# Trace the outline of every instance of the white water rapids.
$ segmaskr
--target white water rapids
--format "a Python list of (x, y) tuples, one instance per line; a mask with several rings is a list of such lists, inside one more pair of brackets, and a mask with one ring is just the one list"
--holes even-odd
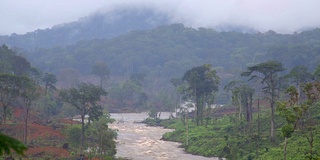
[[(117, 157), (123, 157), (134, 160), (218, 160), (218, 158), (210, 158), (188, 154), (183, 151), (183, 148), (179, 148), (180, 143), (164, 141), (160, 140), (164, 133), (172, 131), (171, 129), (165, 129), (161, 127), (150, 127), (143, 124), (134, 122), (140, 122), (148, 117), (146, 113), (123, 113), (121, 114), (115, 113), (110, 116), (116, 120), (113, 124), (109, 124), (110, 128), (118, 130), (117, 147)], [(162, 118), (168, 118), (170, 114), (166, 113), (162, 113)]]

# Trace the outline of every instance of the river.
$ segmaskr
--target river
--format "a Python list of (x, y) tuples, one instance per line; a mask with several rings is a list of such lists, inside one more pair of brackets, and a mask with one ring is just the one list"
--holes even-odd
[[(113, 124), (109, 124), (110, 128), (118, 130), (117, 147), (117, 157), (123, 157), (134, 160), (218, 160), (218, 158), (210, 158), (188, 154), (183, 151), (183, 148), (179, 148), (180, 143), (164, 141), (160, 140), (164, 133), (172, 131), (172, 129), (165, 129), (161, 127), (151, 127), (141, 123), (135, 123), (142, 121), (148, 117), (146, 113), (124, 113), (120, 114), (114, 113), (110, 116), (116, 120)], [(160, 118), (168, 118), (170, 114), (166, 113), (162, 113)]]

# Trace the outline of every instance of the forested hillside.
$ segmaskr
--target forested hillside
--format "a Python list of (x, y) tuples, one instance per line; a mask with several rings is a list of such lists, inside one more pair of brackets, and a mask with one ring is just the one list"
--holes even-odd
[[(167, 26), (160, 26), (154, 29), (148, 30), (133, 31), (111, 39), (100, 39), (80, 41), (73, 45), (64, 46), (58, 46), (50, 48), (39, 48), (26, 52), (18, 51), (25, 56), (37, 67), (44, 71), (54, 73), (57, 77), (60, 84), (64, 83), (63, 87), (69, 87), (81, 81), (80, 79), (84, 76), (91, 75), (91, 70), (94, 64), (101, 62), (105, 63), (110, 71), (110, 73), (107, 87), (111, 90), (111, 97), (118, 99), (129, 99), (119, 95), (120, 93), (130, 91), (132, 95), (140, 95), (143, 97), (151, 99), (166, 99), (163, 95), (174, 95), (174, 89), (170, 82), (172, 78), (181, 77), (184, 72), (192, 67), (204, 64), (211, 64), (218, 72), (221, 82), (217, 103), (228, 103), (224, 93), (220, 93), (223, 87), (233, 78), (237, 77), (237, 74), (249, 66), (270, 60), (277, 60), (281, 62), (287, 70), (299, 65), (304, 65), (312, 72), (320, 61), (320, 30), (318, 29), (292, 34), (278, 34), (273, 31), (262, 33), (219, 32), (212, 29), (200, 28), (197, 29), (186, 27), (181, 24), (175, 24)], [(129, 80), (131, 75), (140, 75), (140, 85), (137, 86), (125, 81)], [(46, 38), (47, 41), (40, 41), (48, 46), (53, 38)], [(142, 100), (138, 97), (133, 98), (136, 104)], [(59, 33), (54, 35), (63, 35), (63, 33)], [(81, 33), (90, 33), (91, 31)]]
[(222, 76), (222, 84), (226, 84), (224, 77), (229, 76), (244, 69), (249, 66), (269, 60), (277, 60), (283, 63), (285, 68), (289, 69), (298, 65), (304, 65), (313, 71), (320, 61), (320, 29), (290, 35), (288, 34), (278, 34), (272, 31), (264, 33), (247, 34), (236, 32), (218, 32), (211, 29), (200, 28), (196, 29), (184, 27), (181, 23), (168, 26), (162, 26), (152, 30), (138, 31), (133, 31), (127, 34), (111, 39), (103, 39), (79, 42), (76, 44), (65, 47), (56, 47), (48, 49), (39, 49), (25, 54), (35, 66), (59, 75), (63, 70), (72, 68), (84, 75), (89, 74), (91, 66), (98, 61), (106, 62), (111, 72), (111, 77), (128, 77), (132, 74), (137, 73), (144, 73), (146, 76), (146, 84), (150, 87), (164, 87), (165, 84), (170, 85), (168, 82), (171, 78), (180, 77), (187, 70), (197, 65), (207, 63), (213, 65)]
[(186, 70), (185, 66), (194, 66), (198, 64), (211, 63), (215, 67), (220, 67), (227, 70), (238, 69), (243, 69), (247, 66), (271, 59), (275, 59), (284, 63), (286, 67), (291, 68), (297, 65), (306, 64), (310, 67), (315, 66), (320, 59), (320, 48), (319, 44), (320, 38), (320, 30), (307, 31), (299, 34), (288, 35), (278, 34), (272, 31), (264, 33), (248, 34), (233, 32), (217, 32), (211, 29), (199, 28), (200, 29), (187, 28), (180, 24), (176, 24), (168, 26), (163, 26), (152, 30), (142, 31), (133, 31), (127, 34), (111, 39), (106, 39), (87, 41), (83, 41), (76, 44), (65, 47), (57, 47), (49, 49), (38, 49), (33, 52), (28, 53), (28, 57), (39, 67), (56, 72), (65, 67), (78, 69), (84, 74), (88, 73), (89, 65), (94, 63), (99, 60), (107, 62), (111, 69), (112, 75), (123, 75), (129, 72), (145, 72), (148, 74), (162, 70), (165, 76), (172, 76), (182, 72), (178, 70)]
[(19, 47), (28, 50), (41, 47), (68, 46), (67, 45), (73, 44), (81, 40), (87, 40), (99, 38), (112, 38), (122, 34), (124, 34), (132, 30), (141, 30), (153, 28), (159, 25), (163, 25), (168, 23), (168, 18), (164, 15), (150, 9), (139, 7), (128, 6), (126, 7), (120, 7), (109, 12), (98, 12), (89, 16), (81, 18), (77, 21), (56, 25), (51, 28), (44, 29), (40, 29), (20, 35), (14, 33), (9, 36), (0, 36), (0, 44), (5, 44), (13, 47)]

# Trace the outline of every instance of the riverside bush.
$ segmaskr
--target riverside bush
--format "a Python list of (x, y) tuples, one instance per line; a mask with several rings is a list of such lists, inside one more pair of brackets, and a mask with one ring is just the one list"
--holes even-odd
[[(159, 120), (156, 124), (169, 128), (175, 129), (174, 131), (165, 133), (162, 138), (164, 140), (179, 142), (186, 152), (193, 154), (209, 157), (222, 157), (228, 159), (241, 159), (245, 160), (256, 159), (283, 159), (283, 139), (280, 127), (276, 131), (276, 142), (270, 142), (269, 135), (268, 118), (267, 113), (263, 113), (260, 117), (261, 124), (260, 129), (260, 136), (257, 135), (257, 120), (253, 121), (253, 125), (250, 127), (244, 120), (243, 122), (235, 121), (235, 115), (230, 115), (217, 118), (215, 122), (206, 126), (197, 126), (189, 119), (189, 144), (186, 146), (186, 132), (184, 123), (180, 120), (176, 119), (166, 120)], [(292, 137), (288, 141), (287, 159), (299, 160), (308, 159), (309, 149), (309, 144), (305, 136), (307, 133), (299, 132), (295, 132)], [(320, 135), (316, 134), (314, 136), (314, 145), (313, 149), (314, 155), (319, 158), (320, 154)], [(278, 115), (276, 119), (279, 127), (285, 123), (281, 120)], [(313, 133), (320, 133), (319, 127)]]

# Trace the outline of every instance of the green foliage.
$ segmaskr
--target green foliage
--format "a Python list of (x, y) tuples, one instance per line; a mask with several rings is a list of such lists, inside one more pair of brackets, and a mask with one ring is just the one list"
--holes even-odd
[(131, 80), (123, 82), (123, 83), (116, 85), (110, 88), (109, 93), (110, 91), (110, 97), (113, 101), (109, 108), (114, 111), (118, 112), (122, 109), (129, 109), (134, 111), (137, 110), (142, 110), (148, 108), (146, 107), (147, 103), (148, 97), (142, 86), (135, 80), (131, 79)]
[(110, 71), (106, 63), (104, 62), (97, 62), (92, 66), (91, 73), (99, 77), (100, 79), (100, 87), (103, 87), (103, 85), (106, 79), (109, 77)]
[(138, 74), (132, 74), (130, 77), (130, 81), (131, 81), (139, 86), (142, 86), (144, 81), (144, 79), (146, 75), (144, 73), (140, 73)]
[(290, 72), (287, 76), (287, 77), (291, 79), (293, 83), (296, 83), (294, 84), (299, 85), (300, 83), (304, 83), (309, 81), (309, 80), (313, 78), (313, 77), (312, 73), (309, 72), (307, 67), (303, 66), (294, 66), (296, 67), (292, 68)]
[(231, 90), (232, 96), (232, 103), (237, 106), (238, 106), (239, 112), (239, 119), (241, 119), (241, 115), (243, 114), (243, 111), (241, 110), (245, 109), (245, 116), (247, 121), (250, 122), (252, 121), (252, 102), (255, 89), (251, 87), (247, 84), (245, 82), (237, 81), (231, 81), (231, 82), (227, 84), (224, 88), (225, 91), (230, 92)]
[(17, 56), (14, 56), (13, 61), (13, 73), (18, 76), (28, 76), (31, 68), (30, 62), (27, 61), (26, 58), (19, 56), (15, 55)]
[(6, 122), (8, 108), (13, 102), (15, 98), (19, 96), (20, 87), (20, 83), (19, 82), (20, 78), (17, 76), (11, 74), (1, 73), (0, 74), (0, 99), (1, 105), (3, 108), (3, 120), (5, 124)]
[(66, 117), (72, 119), (73, 119), (74, 116), (78, 115), (78, 110), (76, 108), (69, 104), (65, 103), (66, 104), (62, 104), (61, 110), (64, 112), (60, 112), (59, 116), (62, 117)]
[(110, 119), (110, 115), (104, 115), (97, 121), (93, 122), (86, 132), (87, 136), (90, 141), (88, 142), (90, 147), (93, 149), (93, 153), (97, 156), (104, 157), (108, 156), (113, 157), (116, 153), (116, 145), (115, 140), (117, 135), (116, 131), (112, 130), (113, 129), (108, 128), (108, 123), (110, 123), (114, 122), (114, 119)]
[(150, 109), (148, 113), (149, 118), (154, 119), (159, 119), (158, 115), (159, 111), (154, 107), (150, 107)]
[(314, 78), (318, 81), (320, 80), (320, 63), (315, 70), (313, 74)]
[(279, 91), (281, 84), (281, 79), (283, 79), (279, 77), (279, 73), (285, 70), (281, 62), (271, 60), (266, 62), (255, 65), (247, 68), (247, 71), (241, 73), (241, 76), (250, 77), (249, 80), (258, 79), (263, 86), (263, 92), (268, 96), (265, 98), (268, 98), (270, 102), (271, 111), (270, 124), (270, 140), (274, 142), (275, 134), (274, 136), (275, 130), (275, 98), (279, 96), (277, 91)]
[(79, 88), (64, 89), (60, 91), (60, 96), (61, 100), (70, 104), (74, 107), (78, 109), (81, 114), (83, 116), (87, 114), (93, 113), (100, 110), (101, 112), (101, 106), (97, 105), (97, 102), (101, 100), (101, 96), (106, 96), (107, 92), (103, 90), (103, 89), (92, 84), (81, 83), (78, 87)]
[(196, 107), (196, 121), (197, 125), (202, 125), (204, 116), (203, 112), (205, 104), (205, 100), (206, 102), (209, 98), (209, 95), (212, 95), (213, 93), (218, 91), (220, 80), (217, 74), (216, 70), (215, 70), (211, 68), (212, 66), (208, 64), (205, 64), (202, 66), (195, 67), (185, 72), (184, 76), (183, 76), (182, 80), (187, 82), (188, 83), (188, 87), (186, 89), (184, 94), (188, 95), (189, 98), (193, 98), (195, 99)]
[(282, 128), (282, 130), (281, 128), (284, 137), (290, 138), (292, 133), (294, 132), (294, 126), (291, 124), (285, 124)]
[[(293, 35), (269, 34), (266, 33), (246, 34), (234, 32), (218, 32), (211, 29), (202, 28), (198, 29), (189, 28), (179, 24), (175, 24), (167, 26), (162, 26), (152, 30), (142, 31), (134, 31), (122, 36), (110, 40), (102, 39), (83, 42), (65, 48), (59, 47), (48, 49), (40, 49), (30, 54), (36, 65), (51, 70), (59, 70), (64, 66), (71, 66), (80, 70), (86, 73), (90, 73), (90, 68), (80, 64), (93, 64), (98, 60), (104, 60), (110, 67), (111, 74), (112, 73), (125, 75), (129, 66), (134, 71), (141, 72), (148, 71), (147, 75), (161, 71), (164, 71), (166, 77), (170, 78), (175, 77), (186, 71), (187, 65), (196, 66), (205, 63), (211, 63), (226, 69), (233, 68), (239, 70), (244, 67), (249, 66), (271, 59), (281, 59), (285, 64), (289, 68), (309, 62), (310, 66), (316, 66), (319, 61), (319, 56), (316, 51), (318, 39), (320, 38), (313, 36), (319, 34), (319, 29), (308, 31)], [(70, 65), (70, 61), (66, 57), (71, 57), (73, 60)], [(160, 69), (155, 67), (160, 65)], [(53, 55), (59, 55), (54, 58)]]
[(88, 115), (88, 122), (86, 125), (88, 126), (92, 120), (93, 121), (98, 120), (101, 115), (102, 117), (102, 107), (96, 103), (100, 101), (100, 100), (102, 96), (106, 96), (107, 92), (102, 88), (94, 85), (92, 84), (82, 83), (76, 88), (64, 89), (60, 91), (59, 95), (62, 101), (63, 101), (69, 104), (77, 109), (79, 114), (81, 117), (81, 125), (82, 123), (81, 130), (81, 145), (82, 149), (83, 149), (85, 142), (85, 128), (86, 130), (85, 123), (85, 116)]
[(195, 67), (191, 69), (186, 72), (185, 73), (182, 79), (188, 82), (189, 86), (187, 89), (187, 92), (189, 92), (191, 96), (198, 97), (200, 97), (199, 98), (209, 94), (215, 91), (218, 91), (219, 81), (220, 83), (216, 70), (212, 69), (211, 66), (212, 65), (206, 65), (205, 63), (205, 65), (197, 67)]
[(20, 95), (23, 99), (24, 102), (26, 106), (24, 107), (30, 107), (33, 101), (34, 101), (39, 98), (40, 94), (41, 94), (39, 88), (39, 87), (34, 80), (29, 78), (30, 77), (20, 77), (20, 81), (19, 79), (20, 85)]
[(5, 154), (11, 154), (12, 150), (13, 150), (19, 155), (24, 155), (24, 151), (28, 150), (27, 149), (27, 146), (21, 142), (11, 137), (4, 134), (0, 133), (0, 156), (1, 156)]
[(173, 112), (175, 108), (174, 99), (175, 98), (171, 95), (167, 93), (162, 92), (158, 92), (158, 94), (154, 95), (153, 99), (149, 101), (149, 107), (148, 107), (150, 111), (163, 112)]
[(78, 148), (81, 144), (81, 126), (79, 125), (70, 125), (72, 126), (68, 126), (64, 131), (65, 136), (66, 134), (67, 141), (70, 145), (71, 147)]
[(15, 53), (11, 50), (6, 45), (2, 45), (0, 48), (0, 72), (3, 73), (8, 73), (12, 72), (13, 67), (12, 65), (12, 61), (14, 60), (12, 60)]
[[(170, 123), (165, 123), (157, 122), (157, 124), (161, 124), (167, 127), (175, 128), (175, 131), (164, 134), (162, 139), (167, 140), (174, 141), (182, 143), (182, 147), (189, 153), (211, 157), (221, 157), (229, 159), (241, 159), (245, 160), (250, 159), (283, 159), (283, 148), (281, 142), (283, 139), (282, 133), (292, 137), (288, 140), (288, 148), (290, 148), (287, 152), (287, 159), (308, 159), (309, 148), (308, 140), (306, 142), (305, 133), (301, 132), (293, 132), (293, 125), (286, 125), (283, 127), (281, 126), (285, 124), (279, 116), (275, 115), (275, 120), (278, 124), (275, 136), (276, 141), (271, 143), (269, 140), (269, 136), (268, 132), (270, 129), (270, 125), (268, 122), (270, 112), (264, 111), (260, 113), (260, 135), (257, 135), (257, 112), (253, 116), (254, 118), (251, 126), (245, 121), (239, 121), (236, 115), (230, 115), (217, 118), (214, 119), (214, 123), (210, 123), (206, 126), (197, 126), (193, 123), (189, 123), (189, 144), (185, 145), (185, 127), (182, 121), (178, 120), (170, 120)], [(320, 154), (320, 150), (315, 148), (320, 145), (317, 141), (320, 137), (318, 134), (312, 138), (314, 138), (314, 157), (318, 157)], [(320, 129), (318, 128), (312, 132), (316, 133)]]
[(3, 73), (8, 73), (12, 74), (19, 76), (26, 76), (28, 75), (31, 68), (30, 63), (24, 57), (17, 55), (17, 51), (15, 51), (11, 49), (7, 46), (6, 45), (2, 45), (0, 48), (0, 72)]
[(56, 90), (56, 89), (55, 85), (57, 81), (57, 79), (55, 75), (50, 73), (45, 73), (43, 77), (42, 78), (42, 82), (44, 82), (45, 86), (45, 93), (47, 93), (47, 91), (49, 88), (52, 92), (52, 90)]
[[(37, 102), (37, 110), (42, 112), (44, 117), (48, 118), (59, 115), (60, 114), (65, 114), (60, 112), (68, 112), (68, 111), (62, 108), (62, 102), (60, 102), (52, 93), (48, 93), (50, 94), (42, 95)], [(67, 116), (66, 114), (65, 118)]]
[[(320, 55), (318, 52), (319, 46), (318, 47), (319, 38), (314, 35), (319, 35), (320, 29), (313, 30), (291, 35), (287, 34), (283, 35), (273, 32), (248, 34), (233, 32), (218, 32), (211, 29), (201, 28), (197, 29), (193, 28), (185, 27), (181, 24), (174, 24), (167, 26), (162, 26), (151, 30), (141, 31), (133, 31), (127, 34), (111, 39), (100, 39), (84, 41), (78, 43), (67, 47), (55, 47), (46, 49), (42, 48), (26, 54), (33, 64), (46, 71), (64, 74), (67, 68), (73, 68), (81, 74), (86, 75), (91, 72), (91, 66), (100, 61), (108, 64), (110, 74), (118, 81), (123, 81), (133, 74), (142, 73), (146, 75), (144, 81), (145, 91), (152, 92), (164, 91), (169, 92), (173, 92), (173, 88), (167, 82), (174, 77), (182, 77), (184, 73), (190, 68), (204, 64), (213, 64), (215, 68), (219, 73), (222, 85), (229, 82), (230, 78), (248, 66), (252, 66), (270, 60), (281, 60), (282, 64), (290, 69), (298, 65), (304, 65), (313, 71), (319, 63)], [(225, 99), (221, 100), (220, 96), (215, 101), (227, 103)], [(63, 82), (71, 84), (70, 80), (63, 80)]]
[[(287, 159), (294, 160), (308, 160), (309, 158), (309, 145), (304, 135), (300, 133), (293, 133), (291, 138), (287, 140), (289, 141), (288, 142), (287, 149), (288, 147), (287, 154)], [(283, 148), (279, 146), (280, 147), (270, 147), (267, 152), (266, 150), (260, 152), (262, 153), (260, 157), (262, 159), (274, 160), (272, 159), (283, 159)], [(314, 154), (313, 158), (315, 159), (319, 159), (320, 157), (320, 149), (319, 151), (320, 144), (318, 143), (320, 139), (320, 135), (316, 135), (314, 138), (315, 143), (314, 144)], [(318, 129), (314, 132), (319, 132), (319, 128), (316, 128)]]

